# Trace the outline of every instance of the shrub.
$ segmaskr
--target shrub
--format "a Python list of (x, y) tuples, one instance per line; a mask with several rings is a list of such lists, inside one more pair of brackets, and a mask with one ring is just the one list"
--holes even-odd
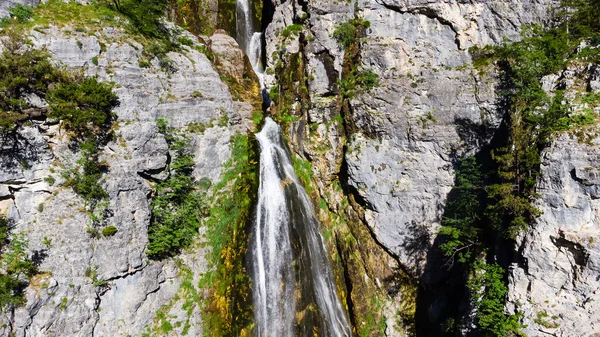
[(150, 206), (152, 214), (151, 221), (148, 231), (149, 242), (147, 253), (152, 258), (159, 259), (175, 255), (183, 248), (189, 246), (197, 234), (204, 211), (201, 192), (199, 192), (192, 176), (194, 161), (190, 151), (188, 138), (175, 132), (172, 128), (168, 127), (166, 119), (157, 119), (157, 125), (160, 132), (164, 134), (170, 149), (174, 156), (169, 166), (171, 174), (167, 180), (158, 183), (155, 187), (155, 193)]
[(102, 0), (105, 4), (113, 7), (119, 12), (125, 15), (130, 21), (130, 26), (132, 30), (145, 36), (155, 38), (162, 38), (168, 34), (166, 27), (162, 24), (161, 19), (166, 12), (169, 0)]
[(74, 81), (67, 83), (63, 83), (54, 89), (50, 90), (47, 95), (50, 108), (49, 117), (63, 121), (66, 128), (73, 131), (86, 138), (95, 134), (101, 135), (109, 127), (113, 117), (112, 109), (119, 104), (118, 97), (112, 91), (111, 85), (97, 81), (97, 77), (91, 77), (78, 81)]
[(15, 31), (8, 31), (9, 38), (3, 41), (4, 49), (0, 57), (0, 130), (5, 131), (10, 131), (30, 117), (23, 112), (30, 107), (24, 99), (27, 95), (33, 94), (45, 99), (49, 86), (53, 83), (62, 82), (66, 76), (52, 64), (47, 53), (40, 50), (22, 48), (25, 42), (23, 38)]
[(24, 290), (30, 278), (37, 273), (37, 269), (31, 260), (28, 258), (27, 251), (28, 242), (22, 234), (15, 237), (11, 240), (8, 240), (9, 236), (9, 221), (4, 216), (0, 216), (0, 237), (6, 237), (1, 244), (6, 248), (0, 256), (0, 264), (4, 267), (0, 274), (0, 313), (11, 307), (21, 305), (25, 302), (24, 294)]
[(81, 157), (77, 162), (77, 167), (72, 170), (65, 171), (63, 175), (65, 179), (65, 185), (73, 188), (76, 193), (83, 197), (86, 202), (93, 207), (100, 201), (108, 197), (108, 195), (101, 185), (103, 171), (107, 168), (98, 162), (98, 151), (97, 143), (93, 141), (88, 141), (80, 144)]
[(298, 24), (293, 24), (284, 28), (284, 29), (282, 32), (282, 36), (285, 38), (289, 37), (291, 35), (298, 35), (299, 33), (302, 29), (302, 25)]
[(358, 39), (365, 30), (370, 27), (370, 22), (360, 18), (355, 18), (346, 22), (338, 24), (335, 29), (332, 36), (341, 46), (347, 49), (354, 43), (358, 42)]
[(521, 331), (522, 326), (518, 323), (519, 315), (508, 315), (504, 314), (505, 297), (508, 291), (508, 289), (504, 282), (504, 270), (496, 264), (486, 264), (481, 260), (476, 262), (468, 286), (474, 295), (480, 297), (475, 303), (476, 317), (479, 328), (484, 332), (484, 336), (490, 336), (507, 337), (512, 335), (525, 336)]
[(32, 17), (33, 13), (33, 8), (22, 4), (16, 4), (11, 8), (9, 10), (9, 17), (0, 19), (0, 26), (8, 24), (13, 19), (19, 23), (24, 23), (28, 21)]
[(377, 74), (369, 70), (363, 71), (358, 71), (354, 68), (344, 79), (339, 82), (341, 92), (343, 97), (348, 98), (353, 98), (356, 94), (371, 90), (380, 83)]

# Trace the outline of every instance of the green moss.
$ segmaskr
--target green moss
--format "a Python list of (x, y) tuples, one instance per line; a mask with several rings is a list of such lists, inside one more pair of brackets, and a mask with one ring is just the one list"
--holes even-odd
[(244, 266), (244, 260), (247, 248), (246, 226), (250, 220), (251, 209), (258, 184), (256, 160), (257, 153), (249, 137), (238, 134), (232, 138), (232, 159), (226, 163), (222, 180), (214, 187), (214, 196), (211, 202), (212, 207), (209, 216), (205, 224), (207, 228), (206, 238), (212, 250), (209, 256), (209, 261), (214, 270), (204, 275), (200, 286), (211, 291), (211, 295), (206, 304), (203, 319), (207, 328), (204, 330), (206, 334), (222, 336), (235, 336), (249, 333), (252, 317), (250, 302), (250, 280)]
[(116, 227), (111, 225), (112, 226), (108, 226), (102, 229), (102, 235), (106, 237), (109, 237), (115, 235), (117, 232), (118, 231)]

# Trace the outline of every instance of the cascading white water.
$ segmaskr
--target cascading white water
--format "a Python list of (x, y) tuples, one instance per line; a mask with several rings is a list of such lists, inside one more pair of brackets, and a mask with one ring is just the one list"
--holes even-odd
[(253, 14), (250, 5), (249, 0), (237, 0), (236, 5), (236, 19), (237, 41), (241, 48), (249, 58), (251, 64), (254, 71), (259, 78), (260, 88), (264, 89), (264, 67), (262, 64), (262, 33), (255, 31), (252, 18)]
[[(260, 181), (255, 223), (250, 245), (256, 337), (324, 336), (331, 337), (351, 337), (351, 329), (344, 309), (339, 301), (334, 278), (319, 229), (319, 223), (314, 214), (311, 201), (295, 174), (287, 149), (283, 142), (278, 125), (270, 118), (266, 118), (263, 130), (255, 135), (260, 144)], [(261, 90), (265, 98), (264, 69), (262, 62), (262, 33), (254, 31), (252, 8), (248, 0), (237, 0), (236, 17), (237, 41), (248, 57), (254, 71), (259, 79)]]
[(255, 316), (255, 329), (258, 337), (269, 336), (275, 337), (286, 336), (318, 336), (351, 337), (351, 330), (347, 317), (338, 297), (333, 274), (319, 228), (319, 223), (314, 214), (311, 201), (295, 174), (288, 152), (283, 142), (278, 125), (270, 118), (266, 118), (263, 130), (255, 135), (260, 144), (260, 180), (255, 228), (252, 235), (251, 250), (253, 281), (253, 293)]

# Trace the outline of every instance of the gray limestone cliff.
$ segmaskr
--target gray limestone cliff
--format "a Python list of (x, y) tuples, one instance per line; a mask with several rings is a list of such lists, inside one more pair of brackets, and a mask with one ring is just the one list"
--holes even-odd
[[(0, 316), (0, 336), (139, 336), (155, 329), (157, 312), (162, 308), (176, 327), (168, 335), (178, 335), (185, 328), (190, 335), (202, 335), (200, 307), (182, 309), (185, 300), (178, 297), (182, 280), (190, 276), (196, 285), (201, 274), (207, 271), (205, 255), (208, 248), (200, 245), (183, 253), (176, 259), (153, 261), (146, 256), (147, 232), (151, 217), (149, 205), (154, 179), (164, 179), (170, 158), (168, 145), (156, 124), (156, 118), (165, 117), (172, 127), (183, 130), (191, 123), (205, 126), (203, 132), (189, 132), (195, 161), (194, 178), (218, 183), (223, 165), (230, 157), (230, 137), (237, 132), (246, 133), (251, 125), (247, 118), (252, 108), (250, 104), (234, 100), (227, 85), (223, 83), (210, 60), (200, 51), (203, 46), (193, 35), (182, 32), (194, 44), (166, 55), (172, 62), (168, 70), (162, 69), (156, 57), (146, 65), (141, 63), (144, 47), (122, 29), (107, 26), (93, 33), (68, 25), (35, 27), (29, 37), (32, 47), (47, 50), (58, 65), (87, 76), (98, 76), (99, 81), (112, 81), (121, 104), (114, 111), (117, 117), (113, 127), (115, 137), (99, 154), (109, 168), (103, 177), (103, 187), (109, 195), (104, 225), (117, 227), (114, 236), (94, 238), (87, 232), (91, 220), (81, 197), (62, 185), (64, 170), (74, 164), (79, 155), (70, 147), (67, 134), (59, 125), (43, 121), (34, 121), (18, 131), (18, 144), (3, 140), (0, 144), (0, 211), (14, 220), (13, 233), (25, 233), (31, 255), (39, 257), (41, 273), (35, 276), (26, 290), (26, 305)], [(233, 38), (216, 35), (213, 43), (222, 46), (214, 53), (218, 57), (223, 53), (239, 56), (230, 60), (243, 65), (243, 58)]]
[[(419, 280), (424, 291), (441, 281), (441, 265), (429, 265), (428, 254), (439, 227), (447, 196), (454, 183), (453, 165), (461, 158), (475, 153), (488, 143), (496, 133), (505, 112), (500, 104), (498, 73), (473, 67), (469, 47), (499, 44), (503, 39), (518, 40), (522, 25), (547, 24), (556, 1), (395, 1), (379, 0), (353, 2), (325, 1), (288, 1), (277, 3), (272, 22), (267, 28), (267, 87), (282, 88), (281, 81), (288, 77), (285, 65), (302, 58), (306, 75), (305, 82), (296, 85), (307, 87), (309, 108), (304, 110), (296, 103), (290, 111), (301, 120), (289, 124), (288, 134), (293, 152), (313, 164), (320, 197), (326, 200), (330, 209), (338, 209), (340, 200), (330, 196), (338, 178), (347, 184), (346, 196), (351, 194), (358, 203), (355, 207), (377, 243), (393, 258), (392, 270), (401, 270)], [(561, 142), (560, 138), (544, 157), (544, 175), (539, 185), (542, 195), (540, 204), (544, 214), (525, 236), (524, 241), (515, 254), (524, 254), (525, 266), (515, 267), (511, 274), (509, 311), (513, 312), (517, 301), (526, 308), (524, 322), (530, 326), (526, 331), (533, 334), (543, 331), (568, 336), (583, 336), (598, 331), (597, 318), (600, 313), (593, 301), (598, 292), (597, 246), (598, 216), (595, 210), (594, 147)], [(337, 26), (353, 18), (362, 18), (370, 23), (359, 43), (360, 63), (355, 65), (359, 71), (370, 71), (378, 75), (379, 84), (372, 89), (350, 98), (348, 106), (343, 106), (340, 100), (340, 81), (345, 69), (344, 48), (332, 37)], [(394, 292), (398, 285), (394, 278), (377, 279), (364, 282), (372, 282), (386, 293), (386, 336), (400, 336), (408, 332), (398, 318), (406, 308), (406, 294)], [(558, 315), (557, 328), (536, 330), (538, 312)], [(425, 310), (433, 321), (446, 300), (444, 294), (439, 294), (433, 305)], [(302, 25), (301, 34), (287, 34), (284, 28), (293, 24)], [(339, 127), (340, 114), (345, 124)], [(549, 302), (539, 298), (544, 293)]]

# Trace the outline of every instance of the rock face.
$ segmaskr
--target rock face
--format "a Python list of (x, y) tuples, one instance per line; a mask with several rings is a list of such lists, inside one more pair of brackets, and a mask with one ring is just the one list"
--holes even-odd
[[(597, 126), (592, 126), (586, 129), (559, 135), (543, 153), (541, 168), (542, 173), (537, 186), (537, 192), (541, 195), (535, 204), (542, 213), (521, 238), (518, 253), (518, 262), (511, 266), (509, 277), (509, 292), (507, 308), (511, 313), (522, 312), (526, 326), (524, 330), (530, 337), (542, 334), (554, 335), (595, 337), (600, 333), (600, 307), (596, 304), (600, 299), (600, 205), (600, 174), (599, 170), (600, 154)], [(571, 66), (560, 74), (549, 76), (543, 79), (544, 89), (551, 93), (558, 88), (565, 89), (566, 97), (572, 99), (578, 96), (580, 88), (588, 88), (597, 93), (597, 65), (584, 63)], [(575, 109), (586, 107), (576, 104)], [(594, 113), (600, 113), (599, 108)]]
[[(459, 3), (452, 1), (381, 1), (359, 1), (358, 6), (331, 1), (309, 1), (306, 7), (290, 1), (277, 6), (272, 23), (266, 30), (268, 64), (273, 67), (279, 58), (299, 51), (299, 39), (283, 38), (282, 29), (294, 22), (301, 22), (302, 12), (307, 14), (303, 52), (307, 60), (308, 86), (312, 105), (307, 122), (321, 122), (330, 120), (340, 112), (332, 95), (339, 91), (335, 82), (341, 76), (344, 51), (332, 37), (336, 25), (357, 16), (369, 21), (370, 26), (360, 44), (361, 63), (357, 67), (362, 71), (370, 70), (379, 76), (379, 85), (369, 92), (358, 95), (350, 101), (352, 116), (358, 130), (349, 139), (344, 157), (347, 164), (348, 183), (355, 188), (366, 203), (366, 221), (378, 240), (415, 276), (420, 276), (424, 269), (424, 249), (439, 224), (446, 196), (453, 184), (453, 164), (457, 158), (474, 151), (489, 140), (502, 115), (496, 106), (495, 81), (494, 74), (482, 73), (472, 67), (468, 47), (498, 43), (505, 37), (512, 39), (519, 37), (519, 29), (523, 24), (545, 22), (551, 1), (501, 1), (474, 3)], [(321, 140), (339, 144), (341, 135), (321, 135)], [(275, 75), (270, 75), (265, 82), (275, 85)], [(294, 144), (301, 151), (309, 151), (301, 144)], [(422, 241), (425, 246), (418, 248), (413, 245)], [(333, 168), (327, 175), (337, 174)], [(329, 167), (337, 166), (330, 162)]]
[(598, 166), (600, 155), (597, 140), (592, 144), (583, 144), (567, 135), (563, 135), (554, 142), (550, 148), (546, 150), (543, 157), (542, 176), (538, 184), (538, 193), (542, 194), (537, 206), (543, 213), (531, 227), (522, 242), (521, 264), (513, 266), (510, 279), (509, 308), (514, 312), (519, 311), (523, 312), (527, 326), (524, 331), (530, 336), (544, 334), (561, 336), (596, 336), (600, 331), (600, 311), (597, 303), (600, 299), (600, 205), (598, 201), (600, 184)]
[[(21, 130), (16, 144), (2, 143), (0, 162), (0, 211), (16, 221), (13, 233), (24, 233), (33, 256), (39, 258), (41, 275), (37, 275), (26, 292), (27, 303), (13, 313), (1, 316), (0, 336), (110, 336), (125, 335), (138, 336), (152, 329), (157, 311), (162, 308), (170, 316), (189, 323), (188, 334), (201, 335), (202, 331), (199, 309), (182, 309), (182, 300), (173, 299), (178, 292), (185, 269), (189, 271), (194, 285), (207, 268), (204, 258), (206, 248), (196, 248), (179, 257), (178, 261), (155, 262), (148, 259), (145, 252), (148, 241), (147, 230), (150, 221), (149, 198), (152, 192), (150, 179), (164, 179), (170, 156), (165, 138), (158, 130), (155, 119), (165, 117), (171, 126), (183, 130), (191, 123), (204, 126), (203, 132), (189, 133), (196, 164), (193, 177), (215, 183), (220, 180), (223, 163), (230, 158), (229, 139), (235, 132), (248, 130), (242, 125), (252, 107), (242, 102), (234, 102), (227, 86), (222, 82), (205, 55), (198, 51), (199, 44), (193, 36), (187, 35), (196, 45), (166, 56), (172, 61), (170, 69), (162, 70), (156, 57), (147, 68), (140, 63), (144, 47), (120, 29), (108, 27), (94, 33), (80, 32), (69, 26), (49, 26), (31, 31), (30, 39), (34, 47), (47, 49), (55, 61), (71, 70), (98, 76), (100, 81), (113, 81), (121, 104), (116, 108), (115, 137), (102, 151), (100, 157), (109, 167), (102, 184), (109, 196), (105, 226), (114, 225), (118, 230), (114, 236), (93, 239), (87, 231), (91, 219), (84, 206), (84, 201), (69, 188), (61, 186), (63, 169), (73, 166), (79, 155), (70, 149), (67, 134), (57, 126), (39, 120)], [(179, 334), (184, 327), (181, 323), (170, 334)], [(240, 53), (233, 44), (227, 52)]]
[[(348, 138), (343, 158), (347, 165), (348, 184), (353, 187), (364, 201), (366, 222), (379, 242), (414, 276), (421, 277), (425, 267), (425, 253), (440, 221), (446, 196), (453, 184), (453, 163), (462, 156), (475, 151), (489, 140), (500, 121), (501, 113), (496, 105), (495, 78), (493, 74), (478, 71), (472, 67), (468, 47), (498, 43), (505, 37), (512, 39), (518, 38), (520, 28), (523, 24), (545, 22), (552, 1), (503, 1), (468, 3), (449, 1), (382, 1), (360, 1), (357, 5), (330, 1), (310, 1), (305, 5), (289, 1), (277, 6), (272, 23), (266, 30), (268, 64), (273, 67), (280, 58), (302, 51), (308, 65), (308, 87), (311, 104), (307, 122), (328, 122), (341, 112), (334, 95), (339, 92), (335, 81), (341, 77), (344, 51), (331, 36), (337, 25), (357, 16), (371, 22), (365, 38), (361, 39), (359, 71), (372, 71), (378, 75), (379, 83), (373, 90), (355, 96), (350, 102), (352, 119), (357, 129)], [(332, 134), (320, 127), (317, 131), (319, 139), (339, 151), (343, 134)], [(306, 39), (286, 38), (283, 29), (293, 23), (304, 23)], [(339, 172), (339, 154), (330, 155), (321, 179), (326, 180)], [(318, 157), (307, 145), (298, 142), (292, 145), (300, 155)], [(266, 81), (270, 86), (276, 83), (275, 75), (268, 75)]]

